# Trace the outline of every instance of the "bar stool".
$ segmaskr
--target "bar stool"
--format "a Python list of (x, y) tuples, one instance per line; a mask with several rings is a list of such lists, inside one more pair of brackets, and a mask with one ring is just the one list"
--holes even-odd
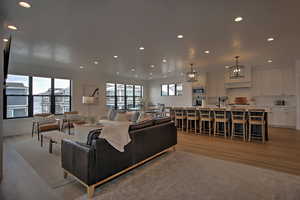
[[(233, 137), (240, 136), (238, 137), (242, 136), (244, 140), (245, 141), (246, 141), (247, 135), (247, 125), (246, 114), (246, 110), (244, 109), (239, 109), (235, 110), (232, 110), (231, 113), (231, 120), (232, 126), (231, 135), (231, 139), (233, 139)], [(236, 126), (242, 126), (242, 133), (240, 132), (238, 132), (238, 127), (236, 130)]]
[(199, 120), (199, 116), (196, 108), (191, 108), (193, 109), (189, 109), (186, 111), (187, 119), (187, 127), (186, 125), (187, 129), (186, 127), (187, 132), (191, 130), (193, 130), (192, 126), (192, 122), (194, 122), (194, 130), (195, 134), (197, 134), (197, 121)]
[[(209, 136), (211, 136), (212, 129), (212, 125), (213, 119), (211, 115), (211, 110), (209, 109), (200, 109), (199, 111), (200, 115), (200, 119), (199, 123), (200, 133), (204, 133), (208, 131)], [(208, 129), (204, 129), (206, 128), (205, 125), (208, 124)]]
[(183, 108), (179, 108), (175, 110), (175, 116), (177, 127), (179, 130), (180, 128), (182, 132), (184, 129), (184, 122), (187, 118), (186, 113), (185, 115), (185, 110)]
[[(219, 135), (221, 135), (223, 133), (225, 138), (227, 138), (228, 124), (228, 119), (226, 115), (226, 110), (224, 109), (215, 109), (214, 112), (214, 136)], [(222, 123), (224, 127), (224, 131), (222, 132), (220, 128), (220, 126)]]
[[(253, 138), (258, 139), (262, 139), (262, 142), (265, 143), (265, 127), (266, 123), (265, 118), (265, 110), (263, 109), (249, 109), (248, 113), (249, 119), (249, 137), (248, 139), (249, 143), (252, 139)], [(259, 134), (255, 133), (255, 131), (252, 126), (255, 126), (253, 125), (260, 126), (261, 130), (261, 137)]]

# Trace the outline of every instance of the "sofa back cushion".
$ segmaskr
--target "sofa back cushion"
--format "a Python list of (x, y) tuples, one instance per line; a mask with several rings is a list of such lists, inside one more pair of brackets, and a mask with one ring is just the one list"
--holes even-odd
[(129, 128), (129, 132), (132, 131), (133, 131), (149, 127), (154, 125), (154, 121), (152, 120), (147, 120), (143, 121), (136, 123), (130, 125)]
[(169, 117), (162, 117), (160, 118), (156, 118), (154, 121), (154, 122), (156, 125), (166, 123), (171, 121), (171, 118)]

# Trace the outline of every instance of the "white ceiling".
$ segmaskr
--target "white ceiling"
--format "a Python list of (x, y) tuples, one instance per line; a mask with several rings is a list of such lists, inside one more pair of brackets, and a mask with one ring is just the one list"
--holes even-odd
[[(148, 79), (151, 71), (154, 78), (177, 75), (188, 70), (191, 62), (197, 66), (197, 70), (223, 69), (227, 65), (233, 65), (235, 55), (240, 55), (242, 65), (261, 66), (271, 65), (285, 67), (293, 65), (296, 59), (300, 54), (300, 28), (299, 24), (300, 14), (300, 0), (166, 0), (90, 0), (86, 1), (62, 0), (27, 0), (33, 6), (29, 9), (20, 7), (17, 0), (1, 0), (1, 6), (5, 12), (4, 25), (6, 38), (9, 32), (6, 26), (13, 23), (20, 29), (13, 32), (12, 63), (57, 67), (79, 70), (80, 64), (86, 67), (82, 70), (91, 70), (98, 69), (106, 73), (114, 74), (118, 71), (121, 76), (133, 77), (137, 74), (141, 78)], [(234, 23), (233, 18), (241, 16), (245, 19), (239, 23)], [(267, 37), (274, 37), (275, 41), (267, 43)], [(185, 35), (183, 39), (176, 39), (177, 34)], [(93, 60), (99, 60), (99, 65), (93, 64)], [(205, 54), (204, 50), (210, 50), (211, 54)], [(273, 63), (267, 63), (267, 59), (272, 59)], [(144, 47), (144, 51), (139, 50), (140, 45)], [(167, 63), (162, 63), (163, 58), (167, 59)], [(154, 69), (150, 68), (151, 63), (155, 65)], [(113, 55), (118, 55), (118, 59), (114, 59)], [(130, 71), (134, 67), (136, 72)]]

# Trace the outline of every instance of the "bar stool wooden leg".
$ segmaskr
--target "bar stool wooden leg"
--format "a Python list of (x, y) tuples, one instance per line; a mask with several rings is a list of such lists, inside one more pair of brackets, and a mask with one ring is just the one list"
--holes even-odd
[(195, 132), (196, 135), (197, 133), (197, 120), (194, 120)]
[(243, 136), (244, 142), (246, 139), (246, 125), (247, 124), (243, 123)]
[(262, 125), (262, 132), (261, 130), (262, 134), (262, 142), (265, 143), (265, 125)]
[(235, 123), (232, 123), (231, 135), (231, 139), (233, 139), (234, 135), (234, 131), (236, 130), (234, 130), (235, 126)]
[(224, 122), (224, 136), (226, 140), (227, 137), (227, 122)]
[(250, 142), (251, 141), (251, 137), (252, 133), (251, 134), (252, 129), (252, 125), (250, 123), (249, 126), (249, 136), (248, 141)]
[(213, 129), (214, 133), (214, 136), (216, 136), (217, 124), (216, 120), (214, 123), (214, 131)]

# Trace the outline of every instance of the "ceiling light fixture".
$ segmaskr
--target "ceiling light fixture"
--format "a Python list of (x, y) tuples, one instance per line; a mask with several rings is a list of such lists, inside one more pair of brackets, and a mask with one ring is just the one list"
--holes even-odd
[(243, 78), (244, 77), (243, 72), (244, 66), (240, 65), (239, 64), (239, 56), (236, 56), (235, 58), (236, 62), (235, 60), (235, 65), (231, 67), (232, 70), (231, 71), (230, 78), (233, 79)]
[(130, 70), (133, 72), (136, 70), (133, 68)]
[(119, 75), (119, 72), (116, 72), (117, 75)]
[(154, 68), (156, 66), (154, 65), (150, 65), (151, 68)]
[(239, 16), (240, 17), (237, 17), (233, 20), (236, 22), (240, 22), (244, 19), (243, 18)]
[(153, 74), (151, 71), (150, 73), (149, 73), (151, 77)]
[(145, 49), (142, 45), (140, 48), (139, 46), (139, 50), (141, 50), (141, 51)]
[(274, 38), (271, 37), (266, 40), (269, 42), (274, 41)]
[(167, 78), (167, 75), (162, 76), (165, 78)]
[(8, 25), (7, 27), (12, 30), (17, 30), (18, 28), (16, 26), (12, 25)]
[(8, 42), (8, 39), (6, 38), (3, 39), (4, 42)]
[(225, 66), (226, 69), (230, 68), (230, 66)]
[(83, 66), (78, 67), (81, 69), (82, 69), (85, 67)]
[(196, 82), (197, 80), (197, 76), (196, 78), (197, 72), (193, 69), (193, 65), (191, 62), (190, 67), (191, 65), (191, 70), (186, 74), (187, 78), (187, 82)]
[(272, 63), (273, 62), (271, 58), (270, 60), (269, 58), (268, 63)]
[(209, 54), (210, 52), (211, 51), (208, 50), (204, 51), (204, 53)]
[(21, 2), (23, 1), (19, 2), (19, 5), (22, 7), (26, 8), (30, 8), (31, 6), (29, 3), (25, 2)]
[(117, 58), (119, 57), (116, 55), (112, 57)]
[(178, 40), (179, 39), (182, 39), (183, 37), (183, 35), (177, 35)]
[(162, 62), (166, 63), (168, 61), (165, 59), (163, 59)]
[(94, 64), (97, 65), (100, 63), (98, 61), (94, 61)]

